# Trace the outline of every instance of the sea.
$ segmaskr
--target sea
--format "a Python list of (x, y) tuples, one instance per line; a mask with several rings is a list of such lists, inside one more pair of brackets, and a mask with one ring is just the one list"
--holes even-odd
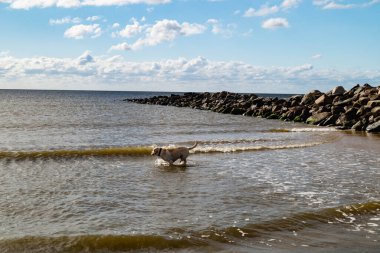
[[(0, 253), (69, 252), (247, 252), (272, 252), (276, 253), (315, 252), (380, 252), (380, 135), (337, 130), (333, 128), (312, 126), (300, 123), (224, 114), (186, 108), (128, 103), (124, 99), (148, 97), (167, 93), (140, 92), (67, 91), (0, 90)], [(196, 141), (198, 145), (190, 154), (186, 166), (178, 164), (172, 166), (150, 153), (154, 147), (192, 146)]]

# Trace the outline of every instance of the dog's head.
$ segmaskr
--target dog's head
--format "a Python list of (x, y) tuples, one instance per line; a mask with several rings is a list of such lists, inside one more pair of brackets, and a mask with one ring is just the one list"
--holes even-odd
[(151, 155), (158, 155), (160, 148), (154, 148), (151, 153)]

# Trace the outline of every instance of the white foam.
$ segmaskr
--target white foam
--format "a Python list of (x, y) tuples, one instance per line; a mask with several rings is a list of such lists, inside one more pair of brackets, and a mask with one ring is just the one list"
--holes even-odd
[(340, 131), (334, 128), (324, 127), (320, 127), (318, 128), (293, 128), (289, 130), (292, 132), (335, 132)]
[(213, 146), (209, 147), (200, 147), (193, 150), (192, 153), (230, 153), (234, 152), (253, 151), (257, 151), (274, 150), (285, 149), (302, 148), (311, 147), (323, 144), (323, 142), (313, 142), (315, 143), (294, 144), (288, 145), (266, 146), (239, 146), (217, 147)]

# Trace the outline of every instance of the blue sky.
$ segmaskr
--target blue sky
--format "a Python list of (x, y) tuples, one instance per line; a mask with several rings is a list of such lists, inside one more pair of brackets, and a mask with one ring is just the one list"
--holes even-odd
[(303, 93), (314, 88), (325, 92), (338, 84), (349, 88), (358, 83), (369, 83), (375, 86), (380, 85), (380, 0), (270, 0), (264, 1), (232, 0), (0, 0), (0, 88), (114, 90), (195, 91), (215, 91), (226, 90), (238, 92)]

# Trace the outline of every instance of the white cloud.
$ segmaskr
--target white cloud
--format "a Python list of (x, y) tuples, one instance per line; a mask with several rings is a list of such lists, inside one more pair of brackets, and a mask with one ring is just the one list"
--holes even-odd
[(316, 54), (311, 57), (311, 58), (316, 60), (321, 58), (323, 56), (320, 54)]
[(330, 2), (332, 1), (330, 0), (313, 0), (313, 4), (317, 6), (321, 6), (325, 5)]
[(101, 17), (99, 16), (89, 16), (91, 17), (87, 17), (86, 20), (89, 21), (93, 22), (101, 19)]
[[(266, 4), (267, 5), (262, 5), (259, 9), (251, 8), (248, 9), (244, 12), (243, 17), (262, 17), (270, 15), (277, 13), (281, 11), (285, 11), (292, 8), (298, 7), (298, 5), (303, 1), (301, 0), (283, 0), (281, 4), (277, 5), (270, 6)], [(240, 12), (236, 12), (234, 13), (238, 13)]]
[(114, 23), (112, 26), (113, 29), (118, 29), (120, 26), (120, 24), (118, 23)]
[(132, 44), (122, 43), (111, 47), (110, 50), (135, 50), (140, 49), (147, 46), (155, 46), (164, 42), (169, 42), (174, 41), (177, 37), (182, 36), (190, 36), (199, 34), (204, 33), (207, 27), (201, 24), (184, 22), (182, 24), (175, 20), (170, 20), (166, 19), (157, 21), (154, 25), (147, 25), (141, 26), (138, 21), (134, 19), (132, 25), (127, 25), (126, 28), (119, 32), (119, 35), (125, 37), (131, 37), (136, 34), (144, 32), (144, 36), (138, 39)]
[(123, 30), (119, 31), (119, 35), (122, 37), (130, 38), (142, 32), (144, 28), (144, 26), (140, 25), (140, 23), (134, 18), (131, 19), (132, 24), (126, 26)]
[(317, 6), (319, 6), (323, 9), (327, 10), (342, 9), (343, 9), (364, 8), (374, 6), (372, 5), (379, 4), (380, 0), (363, 1), (360, 3), (354, 3), (342, 0), (335, 1), (331, 0), (313, 0), (313, 4)]
[(270, 7), (268, 6), (261, 6), (260, 9), (257, 10), (253, 8), (248, 8), (250, 9), (246, 10), (243, 16), (246, 17), (263, 16), (265, 16), (276, 13), (280, 10), (278, 6), (275, 5)]
[(94, 58), (91, 56), (90, 51), (85, 51), (82, 55), (77, 58), (77, 60), (79, 65), (86, 65), (86, 64), (94, 62)]
[(271, 18), (267, 20), (265, 20), (262, 24), (262, 28), (267, 29), (287, 28), (289, 27), (289, 25), (288, 21), (284, 18)]
[(132, 48), (128, 43), (124, 42), (116, 45), (114, 45), (110, 47), (110, 51), (127, 51), (132, 50)]
[(323, 9), (350, 9), (355, 7), (355, 5), (353, 4), (339, 4), (334, 2), (330, 2), (323, 6)]
[(231, 38), (234, 33), (237, 27), (236, 24), (229, 24), (225, 25), (220, 22), (219, 20), (215, 19), (209, 19), (207, 22), (207, 24), (211, 25), (211, 32), (216, 35), (220, 35), (226, 38)]
[(146, 62), (132, 62), (124, 60), (121, 56), (108, 57), (104, 56), (92, 56), (87, 50), (80, 57), (74, 58), (33, 57), (29, 58), (17, 58), (8, 54), (0, 55), (0, 88), (70, 89), (143, 90), (198, 91), (216, 91), (227, 90), (239, 92), (285, 92), (296, 93), (305, 92), (316, 87), (326, 91), (339, 84), (351, 86), (357, 83), (370, 83), (376, 84), (380, 82), (380, 70), (371, 71), (326, 69), (317, 69), (310, 64), (303, 64), (296, 66), (280, 67), (263, 67), (235, 61), (212, 61), (203, 57), (198, 57), (190, 59), (183, 58)]
[(81, 24), (79, 25), (75, 25), (66, 30), (64, 34), (64, 37), (69, 38), (79, 39), (83, 39), (85, 37), (89, 37), (94, 38), (98, 37), (102, 34), (102, 30), (99, 24), (85, 25)]
[(281, 5), (281, 7), (285, 8), (286, 9), (297, 7), (302, 1), (303, 0), (284, 0)]
[(85, 6), (116, 6), (136, 4), (149, 4), (149, 5), (170, 3), (172, 0), (0, 0), (0, 3), (5, 3), (9, 4), (10, 8), (17, 9), (45, 8), (51, 7), (68, 8), (73, 8)]
[(49, 22), (50, 25), (59, 25), (71, 23), (80, 23), (81, 21), (82, 20), (78, 17), (72, 18), (68, 16), (69, 17), (65, 17), (60, 19), (50, 19)]

